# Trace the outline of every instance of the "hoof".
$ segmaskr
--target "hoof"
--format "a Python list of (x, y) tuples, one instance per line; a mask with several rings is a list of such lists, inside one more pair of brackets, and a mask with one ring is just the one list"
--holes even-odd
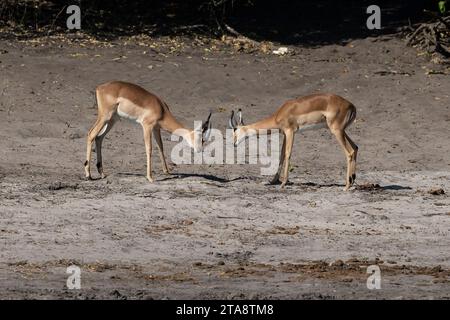
[(343, 191), (348, 191), (351, 187), (351, 185), (346, 185), (343, 189)]
[(282, 182), (281, 181), (278, 175), (275, 175), (273, 179), (270, 181), (269, 182), (270, 185), (278, 185)]
[(348, 191), (353, 184), (354, 184), (356, 177), (356, 176), (357, 175), (353, 174), (352, 175), (348, 177), (348, 182), (346, 184), (345, 188), (342, 190), (347, 191)]
[(91, 181), (92, 179), (92, 177), (90, 176), (86, 176), (85, 179), (87, 181)]
[(155, 180), (151, 177), (147, 177), (147, 181), (148, 179), (149, 183), (153, 183), (154, 181)]

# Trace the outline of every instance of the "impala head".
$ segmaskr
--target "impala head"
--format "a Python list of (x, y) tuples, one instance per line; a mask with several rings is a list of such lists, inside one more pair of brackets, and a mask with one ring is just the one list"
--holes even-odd
[(236, 146), (245, 139), (246, 135), (246, 130), (244, 126), (241, 109), (240, 108), (236, 114), (232, 110), (231, 116), (229, 120), (229, 125), (228, 123), (229, 128), (233, 129), (233, 142), (235, 146)]
[(191, 135), (190, 140), (194, 143), (192, 144), (191, 145), (195, 152), (201, 152), (203, 149), (204, 144), (208, 141), (211, 133), (211, 122), (210, 120), (211, 116), (211, 112), (210, 112), (206, 120), (202, 125), (197, 128), (196, 128), (189, 134)]

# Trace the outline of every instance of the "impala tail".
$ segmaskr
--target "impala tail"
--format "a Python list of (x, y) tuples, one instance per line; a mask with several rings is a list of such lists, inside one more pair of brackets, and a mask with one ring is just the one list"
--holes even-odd
[(356, 118), (356, 107), (352, 104), (350, 107), (348, 112), (347, 115), (344, 127), (344, 129), (351, 125), (355, 120)]

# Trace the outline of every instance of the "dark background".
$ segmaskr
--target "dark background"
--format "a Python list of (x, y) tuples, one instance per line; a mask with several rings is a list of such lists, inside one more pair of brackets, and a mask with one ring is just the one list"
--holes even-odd
[[(82, 32), (101, 37), (112, 37), (144, 33), (154, 36), (167, 35), (198, 35), (219, 36), (228, 32), (226, 25), (254, 40), (266, 40), (289, 44), (325, 44), (369, 36), (371, 31), (366, 29), (366, 8), (372, 4), (380, 5), (382, 12), (382, 33), (395, 32), (402, 28), (427, 18), (423, 13), (424, 8), (437, 11), (437, 0), (400, 0), (396, 1), (374, 0), (306, 0), (300, 1), (214, 0), (170, 1), (158, 0), (136, 1), (102, 0), (87, 1), (79, 0), (56, 0), (44, 1), (22, 0), (3, 0), (0, 6), (0, 25), (14, 31), (21, 36), (26, 37), (57, 32), (67, 32), (65, 25), (67, 16), (65, 9), (67, 5), (76, 4), (82, 8)], [(3, 29), (2, 36), (8, 36), (7, 32)]]

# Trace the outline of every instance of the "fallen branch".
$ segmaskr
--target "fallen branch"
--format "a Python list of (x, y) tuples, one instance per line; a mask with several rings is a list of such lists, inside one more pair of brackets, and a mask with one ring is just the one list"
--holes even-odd
[(411, 73), (407, 72), (398, 71), (392, 70), (380, 70), (382, 71), (377, 71), (373, 73), (379, 75), (383, 76), (392, 74), (393, 75), (406, 75), (411, 76)]
[(445, 20), (450, 18), (450, 17), (446, 17), (444, 18), (438, 14), (434, 12), (428, 10), (424, 10), (425, 13), (427, 13), (437, 19), (442, 23), (449, 29), (450, 29), (450, 22), (447, 22), (447, 20)]
[(224, 26), (227, 31), (233, 35), (237, 37), (254, 45), (259, 45), (259, 42), (258, 42), (247, 37), (243, 35), (237, 31), (235, 29), (224, 23)]
[(54, 20), (53, 20), (51, 25), (47, 33), (47, 37), (53, 29), (56, 22), (56, 21), (62, 13), (66, 8), (68, 6), (63, 6), (63, 8), (59, 11)]
[(450, 48), (447, 46), (450, 45), (450, 16), (443, 17), (433, 12), (425, 11), (428, 14), (432, 16), (435, 20), (434, 22), (421, 23), (407, 38), (407, 45), (412, 46), (416, 46), (426, 51), (431, 54), (438, 54), (446, 58), (450, 58)]
[(196, 25), (191, 25), (181, 26), (173, 28), (174, 31), (177, 32), (175, 31), (185, 30), (189, 30), (201, 28), (206, 28), (208, 27), (204, 24), (194, 24)]

